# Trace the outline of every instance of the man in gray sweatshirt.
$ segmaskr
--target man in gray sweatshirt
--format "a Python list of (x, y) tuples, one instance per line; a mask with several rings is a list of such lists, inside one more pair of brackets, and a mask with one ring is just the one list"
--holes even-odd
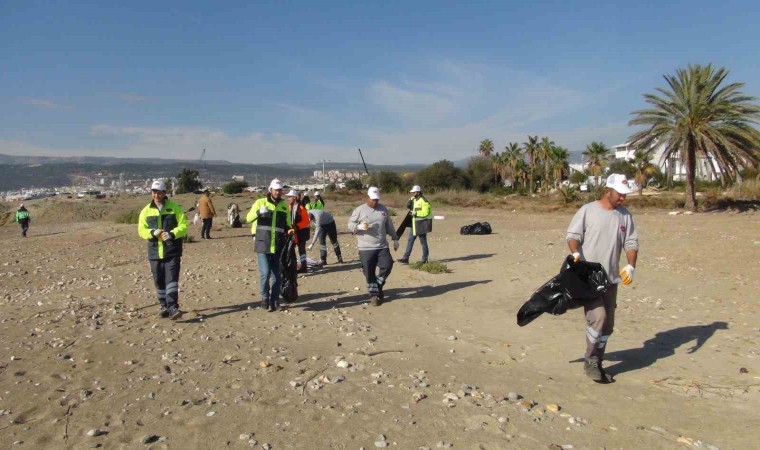
[(398, 238), (391, 218), (386, 207), (379, 203), (380, 197), (378, 187), (370, 187), (368, 191), (368, 201), (354, 210), (348, 222), (348, 229), (357, 236), (357, 244), (370, 298), (369, 298), (371, 306), (379, 306), (384, 299), (383, 288), (391, 271), (393, 264), (393, 259), (390, 253), (386, 235), (390, 235), (393, 241), (394, 252), (399, 248)]
[[(612, 379), (603, 369), (602, 362), (607, 342), (613, 331), (618, 285), (621, 281), (625, 285), (629, 285), (633, 280), (638, 251), (638, 238), (632, 215), (623, 205), (626, 195), (632, 191), (624, 174), (611, 174), (607, 179), (605, 189), (600, 199), (582, 206), (574, 216), (568, 228), (566, 240), (573, 257), (576, 262), (582, 259), (599, 263), (604, 267), (612, 284), (604, 295), (584, 305), (586, 324), (586, 346), (584, 370), (587, 376), (600, 383), (611, 383)], [(624, 249), (628, 264), (621, 270), (619, 266), (620, 257)]]

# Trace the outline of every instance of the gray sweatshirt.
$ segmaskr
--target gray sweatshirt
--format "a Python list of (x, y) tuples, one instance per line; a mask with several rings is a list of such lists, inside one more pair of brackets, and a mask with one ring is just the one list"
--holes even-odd
[(310, 223), (315, 223), (315, 232), (311, 244), (312, 245), (317, 242), (318, 238), (320, 234), (324, 233), (324, 226), (334, 222), (333, 216), (328, 212), (324, 210), (314, 209), (309, 210), (309, 214), (313, 216), (314, 220)]
[[(348, 222), (348, 227), (349, 231), (356, 234), (357, 238), (357, 242), (359, 250), (371, 250), (389, 248), (386, 235), (391, 235), (393, 242), (398, 240), (394, 225), (386, 207), (378, 203), (375, 209), (366, 204), (362, 204), (354, 210)], [(369, 229), (365, 231), (361, 225), (366, 221), (369, 223)]]
[(632, 215), (625, 207), (618, 207), (611, 211), (605, 210), (595, 201), (584, 205), (577, 211), (568, 228), (566, 240), (578, 240), (581, 244), (580, 252), (583, 259), (590, 262), (598, 262), (606, 269), (610, 283), (620, 283), (621, 279), (619, 275), (620, 267), (619, 261), (623, 250), (639, 250), (638, 238)]

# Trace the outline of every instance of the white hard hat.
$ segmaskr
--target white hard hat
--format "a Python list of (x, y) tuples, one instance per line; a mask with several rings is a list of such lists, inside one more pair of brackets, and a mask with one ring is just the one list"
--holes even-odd
[(286, 195), (286, 196), (291, 197), (297, 197), (298, 195), (298, 194), (295, 190), (291, 189)]
[(380, 192), (379, 188), (373, 186), (368, 189), (368, 193), (367, 193), (370, 199), (375, 200), (379, 200), (380, 198)]
[(620, 194), (629, 194), (633, 192), (629, 185), (629, 182), (624, 174), (614, 174), (609, 175), (606, 181), (606, 187), (613, 189)]
[(319, 191), (315, 191), (314, 194), (316, 196), (320, 196), (320, 192)]
[(23, 208), (24, 206), (23, 202), (22, 204), (20, 204), (19, 208)]
[(162, 191), (166, 192), (166, 185), (164, 181), (162, 180), (154, 180), (151, 186), (151, 190)]
[(269, 186), (269, 188), (270, 190), (275, 189), (275, 190), (279, 189), (283, 189), (283, 187), (282, 183), (278, 178), (277, 180), (276, 178), (272, 180)]
[(411, 193), (422, 192), (421, 187), (418, 185), (414, 185), (410, 191), (409, 192)]

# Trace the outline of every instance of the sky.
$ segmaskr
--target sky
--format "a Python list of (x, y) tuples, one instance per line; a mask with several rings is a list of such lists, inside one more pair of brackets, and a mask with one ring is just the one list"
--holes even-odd
[(273, 1), (93, 2), (0, 0), (0, 153), (19, 155), (136, 157), (198, 159), (205, 147), (207, 159), (253, 164), (284, 162), (359, 162), (358, 147), (369, 164), (431, 163), (443, 159), (458, 161), (474, 155), (481, 139), (491, 139), (499, 152), (509, 142), (525, 143), (528, 135), (546, 136), (573, 152), (580, 152), (593, 140), (611, 146), (625, 142), (634, 130), (627, 125), (633, 111), (645, 107), (643, 95), (665, 86), (663, 76), (689, 64), (713, 64), (730, 70), (729, 82), (744, 82), (747, 95), (760, 96), (757, 26), (760, 21), (760, 6), (755, 2), (694, 0), (678, 2), (472, 1)]

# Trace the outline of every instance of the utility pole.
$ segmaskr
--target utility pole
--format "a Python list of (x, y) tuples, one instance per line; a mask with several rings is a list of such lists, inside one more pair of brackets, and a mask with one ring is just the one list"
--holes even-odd
[(325, 168), (325, 164), (326, 160), (324, 159), (321, 160), (322, 164), (322, 179), (323, 183), (322, 190), (324, 190), (326, 186)]

